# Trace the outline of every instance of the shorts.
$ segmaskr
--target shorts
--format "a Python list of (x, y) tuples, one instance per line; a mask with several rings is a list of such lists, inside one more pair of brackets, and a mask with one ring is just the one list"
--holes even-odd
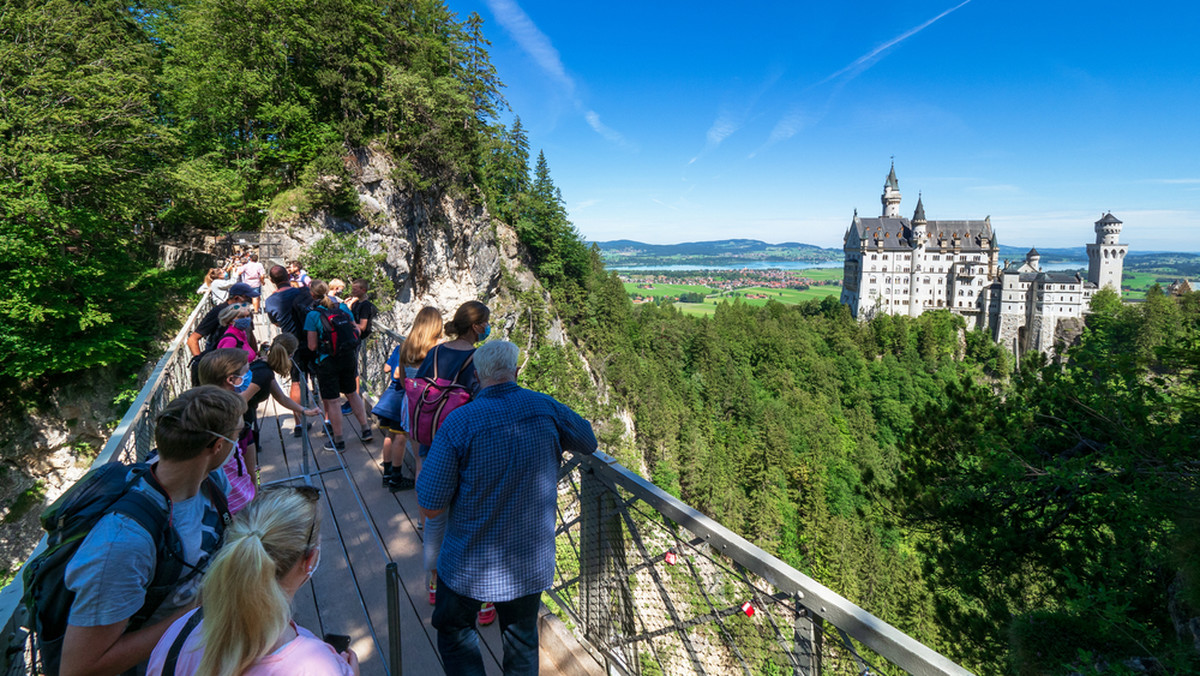
[(325, 400), (337, 399), (341, 393), (349, 394), (357, 390), (357, 360), (354, 351), (349, 351), (327, 357), (316, 363), (315, 367), (320, 397)]
[(400, 422), (393, 419), (377, 415), (380, 429), (387, 433), (398, 434), (407, 434), (406, 430)]

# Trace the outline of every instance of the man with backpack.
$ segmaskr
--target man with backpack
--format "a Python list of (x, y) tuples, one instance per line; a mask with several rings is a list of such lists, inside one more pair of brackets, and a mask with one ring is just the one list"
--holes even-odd
[(359, 333), (352, 314), (346, 304), (336, 302), (327, 295), (328, 285), (322, 281), (314, 281), (309, 288), (313, 302), (304, 324), (307, 347), (316, 355), (314, 366), (321, 398), (331, 430), (331, 436), (323, 450), (340, 452), (346, 450), (342, 432), (342, 413), (338, 404), (339, 394), (345, 394), (361, 430), (360, 438), (365, 444), (373, 441), (371, 425), (366, 417), (363, 401), (357, 390), (357, 362), (356, 349), (359, 343)]
[[(272, 323), (279, 327), (282, 332), (289, 333), (297, 338), (299, 347), (293, 357), (300, 368), (292, 367), (290, 397), (294, 401), (300, 402), (300, 382), (302, 377), (311, 370), (311, 366), (314, 356), (307, 346), (307, 339), (303, 326), (313, 302), (308, 287), (290, 287), (288, 268), (277, 265), (270, 268), (267, 276), (276, 287), (276, 291), (268, 297), (264, 304), (266, 313)], [(295, 438), (302, 435), (302, 426), (306, 423), (297, 414), (293, 431)]]
[(163, 632), (193, 601), (210, 557), (219, 547), (230, 516), (225, 496), (229, 486), (219, 469), (235, 446), (246, 404), (240, 396), (211, 385), (184, 392), (165, 407), (156, 420), (157, 461), (128, 466), (113, 462), (92, 470), (42, 515), (49, 534), (47, 551), (30, 564), (26, 572), (26, 602), (31, 610), (44, 672), (50, 676), (115, 676), (146, 661)]

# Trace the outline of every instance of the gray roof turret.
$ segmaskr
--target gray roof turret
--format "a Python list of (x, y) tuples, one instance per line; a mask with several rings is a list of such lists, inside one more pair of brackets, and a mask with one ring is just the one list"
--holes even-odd
[(890, 187), (894, 190), (898, 190), (898, 181), (894, 169), (894, 161), (893, 161), (888, 177), (887, 176), (886, 186)]
[(912, 221), (915, 223), (920, 222), (926, 222), (926, 216), (921, 195), (919, 194), (918, 202), (914, 214)]

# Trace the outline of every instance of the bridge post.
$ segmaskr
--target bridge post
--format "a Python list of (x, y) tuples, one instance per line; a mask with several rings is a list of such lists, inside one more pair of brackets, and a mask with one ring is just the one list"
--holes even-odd
[[(621, 633), (633, 635), (632, 601), (625, 580), (626, 563), (624, 534), (615, 494), (591, 469), (585, 468), (581, 471), (581, 526), (579, 550), (580, 562), (580, 599), (585, 635), (594, 645), (610, 647), (604, 651), (607, 661), (612, 654), (623, 654), (626, 663), (620, 665), (608, 664), (609, 673), (638, 674), (640, 670), (634, 643), (622, 648), (611, 648)], [(613, 622), (620, 622), (620, 630)]]
[(823, 619), (804, 606), (797, 595), (795, 599), (798, 610), (795, 623), (794, 651), (797, 659), (795, 672), (796, 676), (820, 676), (822, 672), (821, 655), (823, 631)]

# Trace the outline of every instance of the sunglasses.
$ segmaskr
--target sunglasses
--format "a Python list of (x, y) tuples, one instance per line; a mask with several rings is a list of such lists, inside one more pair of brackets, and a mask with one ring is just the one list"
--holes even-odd
[[(274, 487), (267, 490), (285, 490), (289, 489), (293, 490), (310, 502), (314, 503), (319, 500), (321, 493), (321, 489), (315, 486), (303, 484), (296, 486), (282, 486)], [(312, 541), (315, 531), (315, 526), (317, 518), (317, 514), (314, 510), (314, 516), (307, 535), (306, 542), (305, 551), (308, 552), (312, 550)]]
[(216, 432), (209, 430), (200, 430), (191, 428), (186, 425), (180, 415), (174, 412), (163, 412), (158, 417), (159, 422), (164, 419), (174, 420), (180, 424), (180, 429), (185, 432), (202, 433), (210, 434), (219, 438), (227, 441), (236, 446), (238, 442), (234, 439)]

